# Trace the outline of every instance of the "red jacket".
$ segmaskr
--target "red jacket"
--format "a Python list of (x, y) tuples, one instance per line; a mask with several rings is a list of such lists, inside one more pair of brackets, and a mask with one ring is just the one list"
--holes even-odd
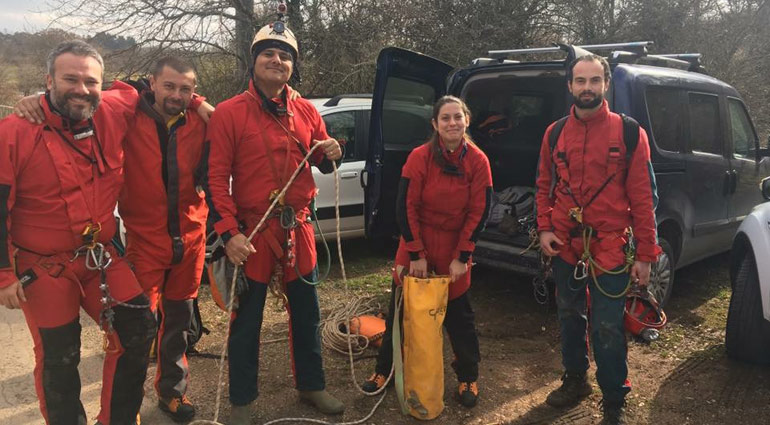
[[(598, 232), (599, 236), (592, 249), (595, 259), (603, 268), (615, 268), (623, 263), (622, 247), (625, 243), (624, 230), (630, 226), (633, 230), (636, 243), (636, 260), (654, 262), (661, 250), (657, 244), (655, 215), (654, 210), (657, 204), (655, 180), (650, 160), (650, 150), (646, 132), (640, 126), (638, 144), (628, 164), (625, 163), (626, 148), (623, 139), (622, 117), (609, 111), (608, 103), (604, 101), (603, 105), (596, 113), (584, 120), (578, 119), (572, 110), (552, 153), (549, 144), (549, 136), (553, 123), (547, 130), (542, 143), (538, 170), (536, 199), (538, 231), (553, 230), (565, 243), (560, 255), (565, 260), (574, 264), (583, 253), (582, 236), (569, 237), (569, 233), (577, 224), (567, 215), (570, 209), (577, 206), (584, 206), (583, 217), (584, 223)], [(553, 177), (552, 170), (554, 162), (559, 179), (552, 199), (549, 195)], [(591, 199), (609, 178), (609, 182), (588, 206)]]
[[(110, 90), (103, 92), (101, 102), (93, 115), (94, 135), (75, 141), (68, 124), (44, 102), (45, 121), (43, 125), (32, 124), (15, 116), (10, 116), (0, 121), (0, 287), (5, 287), (16, 281), (12, 266), (13, 245), (44, 255), (73, 251), (83, 244), (81, 233), (88, 223), (100, 223), (102, 227), (99, 237), (100, 242), (107, 244), (116, 232), (114, 209), (123, 181), (123, 151), (121, 142), (133, 120), (139, 95), (132, 87), (116, 81)], [(72, 125), (77, 129), (88, 126), (87, 120)], [(70, 143), (82, 153), (75, 150)]]
[[(442, 149), (442, 154), (452, 170), (443, 170), (434, 159), (430, 143), (422, 145), (411, 152), (402, 170), (396, 213), (397, 219), (402, 236), (395, 264), (407, 267), (410, 259), (427, 258), (430, 266), (435, 267), (437, 273), (442, 274), (448, 273), (448, 267), (452, 260), (469, 261), (479, 234), (483, 230), (488, 216), (492, 191), (492, 180), (489, 162), (486, 156), (475, 144), (464, 141), (462, 145), (451, 154)], [(469, 272), (451, 284), (449, 298), (453, 299), (463, 294), (470, 285)]]
[[(283, 187), (305, 155), (294, 140), (288, 136), (282, 125), (294, 135), (305, 151), (309, 150), (315, 140), (324, 140), (329, 138), (323, 121), (314, 106), (308, 101), (301, 98), (287, 101), (287, 114), (276, 119), (264, 108), (251, 82), (248, 90), (226, 101), (219, 104), (208, 125), (208, 139), (211, 143), (209, 161), (208, 183), (211, 199), (211, 216), (218, 234), (235, 234), (239, 227), (239, 221), (247, 225), (250, 231), (270, 205), (270, 193)], [(285, 203), (293, 207), (296, 212), (306, 211), (311, 199), (315, 196), (316, 188), (310, 165), (306, 164), (286, 194)], [(314, 152), (310, 162), (321, 166), (323, 172), (332, 166), (320, 149)], [(286, 85), (287, 100), (291, 89)], [(282, 181), (276, 183), (276, 173)], [(232, 196), (230, 189), (232, 175)]]
[[(201, 243), (204, 237), (208, 210), (203, 192), (196, 189), (201, 183), (200, 168), (206, 131), (206, 123), (194, 110), (200, 103), (200, 98), (188, 109), (187, 113), (168, 129), (165, 121), (152, 108), (148, 94), (144, 94), (136, 115), (135, 127), (128, 134), (124, 145), (125, 155), (125, 183), (119, 199), (118, 208), (134, 247), (165, 266), (178, 262), (182, 257), (173, 260), (172, 233), (180, 236), (186, 251), (191, 244)], [(177, 152), (173, 157), (167, 156), (167, 152)]]

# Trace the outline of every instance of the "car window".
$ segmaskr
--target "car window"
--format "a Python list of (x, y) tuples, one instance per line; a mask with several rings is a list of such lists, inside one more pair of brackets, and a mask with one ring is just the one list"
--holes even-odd
[(327, 131), (330, 136), (338, 140), (343, 140), (345, 143), (345, 155), (343, 161), (351, 160), (355, 160), (355, 150), (356, 142), (355, 137), (356, 133), (355, 122), (355, 111), (344, 111), (328, 114), (323, 116)]
[(734, 155), (738, 157), (747, 157), (752, 156), (756, 139), (752, 125), (744, 107), (741, 101), (733, 98), (728, 98), (728, 107), (732, 131), (733, 149)]
[(680, 110), (679, 101), (680, 91), (676, 89), (657, 87), (648, 87), (646, 94), (646, 99), (649, 118), (652, 132), (651, 139), (659, 149), (667, 151), (676, 152), (683, 150), (679, 143), (681, 139), (679, 137), (680, 133), (679, 124)]
[(718, 100), (718, 96), (714, 95), (697, 93), (689, 93), (690, 141), (690, 147), (693, 152), (702, 152), (716, 154), (722, 154), (722, 134), (720, 126)]
[(476, 142), (490, 147), (515, 144), (519, 145), (530, 144), (534, 140), (538, 149), (544, 132), (551, 120), (550, 112), (551, 104), (547, 99), (549, 95), (526, 93), (501, 92), (494, 96), (478, 96), (473, 99), (471, 109), (473, 119), (470, 126), (470, 133)]
[(384, 144), (415, 145), (425, 142), (433, 131), (430, 122), (432, 111), (432, 106), (435, 101), (435, 92), (432, 86), (417, 82), (395, 77), (390, 77), (387, 83), (383, 108), (382, 122), (383, 130), (383, 140)]

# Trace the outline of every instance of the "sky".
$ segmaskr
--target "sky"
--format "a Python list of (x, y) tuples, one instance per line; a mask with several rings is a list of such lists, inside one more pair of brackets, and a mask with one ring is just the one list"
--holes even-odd
[(0, 32), (6, 33), (23, 32), (21, 31), (33, 32), (45, 29), (51, 19), (50, 13), (40, 13), (41, 10), (47, 9), (46, 0), (0, 0)]

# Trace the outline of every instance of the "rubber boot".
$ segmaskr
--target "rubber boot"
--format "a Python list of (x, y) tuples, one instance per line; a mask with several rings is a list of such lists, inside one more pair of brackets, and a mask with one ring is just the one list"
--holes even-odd
[(603, 418), (599, 425), (625, 425), (627, 424), (625, 416), (625, 401), (614, 402), (610, 402), (602, 399), (601, 404), (603, 414)]
[(588, 382), (585, 374), (564, 373), (562, 377), (563, 384), (557, 389), (548, 394), (546, 401), (547, 404), (554, 407), (566, 407), (574, 405), (578, 403), (583, 399), (592, 393), (592, 387)]
[(231, 405), (231, 409), (230, 418), (228, 425), (252, 425), (251, 418), (252, 403), (243, 406)]
[(319, 391), (300, 391), (299, 396), (301, 400), (311, 404), (319, 411), (322, 413), (331, 415), (334, 414), (340, 414), (344, 412), (344, 404), (335, 398), (325, 390)]

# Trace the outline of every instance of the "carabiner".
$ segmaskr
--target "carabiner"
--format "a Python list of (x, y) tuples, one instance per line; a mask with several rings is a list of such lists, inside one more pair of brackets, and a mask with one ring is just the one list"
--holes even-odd
[(583, 260), (579, 260), (576, 265), (573, 274), (574, 279), (577, 280), (581, 280), (585, 279), (588, 275), (588, 266)]

